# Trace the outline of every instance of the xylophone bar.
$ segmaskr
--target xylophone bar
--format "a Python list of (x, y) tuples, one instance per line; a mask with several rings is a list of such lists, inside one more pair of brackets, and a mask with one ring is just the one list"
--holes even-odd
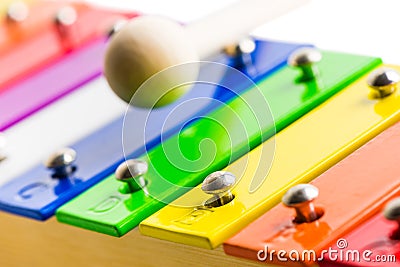
[[(395, 122), (400, 119), (400, 112), (398, 108), (400, 99), (398, 91), (389, 97), (380, 99), (371, 98), (366, 76), (364, 76), (276, 135), (275, 140), (269, 140), (223, 170), (237, 175), (238, 182), (232, 190), (235, 199), (225, 205), (214, 207), (209, 207), (205, 204), (211, 197), (202, 191), (200, 187), (194, 189), (180, 199), (151, 216), (140, 224), (140, 229), (143, 234), (175, 242), (207, 248), (215, 248), (254, 220), (262, 214), (276, 205), (285, 191), (295, 184), (309, 182)], [(263, 240), (275, 229), (273, 225), (264, 231), (264, 235), (257, 231), (249, 237), (249, 231), (243, 232), (244, 240), (250, 240), (243, 249), (254, 253), (253, 246), (258, 245), (257, 240)], [(236, 242), (239, 237), (228, 242), (226, 246), (228, 252), (239, 253), (240, 242)], [(264, 164), (268, 159), (271, 148), (276, 145), (274, 160), (270, 169)], [(270, 216), (267, 212), (262, 221), (257, 224), (259, 229), (263, 229), (264, 220), (268, 220)], [(261, 185), (255, 191), (251, 186), (253, 181), (262, 181)]]
[(3, 185), (9, 181), (25, 173), (32, 168), (46, 159), (54, 150), (68, 145), (98, 130), (106, 124), (114, 120), (125, 111), (126, 107), (109, 89), (106, 82), (102, 77), (89, 82), (78, 90), (62, 98), (54, 105), (50, 105), (25, 119), (23, 122), (15, 125), (4, 132), (8, 144), (2, 153), (7, 158), (0, 163), (0, 173), (1, 171), (0, 184)]
[[(293, 219), (293, 210), (286, 207), (281, 204), (266, 213), (224, 244), (224, 248), (227, 253), (257, 260), (258, 251), (263, 250), (267, 246), (269, 251), (286, 251), (287, 262), (280, 261), (273, 255), (274, 263), (287, 266), (298, 266), (301, 262), (292, 262), (288, 257), (291, 250), (296, 250), (301, 256), (305, 250), (316, 252), (317, 257), (321, 260), (321, 251), (327, 249), (329, 245), (342, 238), (344, 234), (354, 228), (373, 214), (382, 209), (384, 203), (395, 195), (399, 195), (400, 190), (399, 171), (397, 167), (397, 161), (400, 155), (399, 149), (400, 143), (400, 124), (398, 123), (376, 137), (310, 183), (319, 189), (319, 197), (314, 201), (317, 208), (323, 210), (322, 217), (312, 222), (296, 223)], [(398, 94), (389, 99), (385, 99), (386, 104), (393, 104), (397, 103)], [(319, 262), (305, 259), (305, 264), (311, 264)], [(261, 255), (266, 257), (266, 261), (270, 262), (270, 255)], [(363, 246), (369, 238), (363, 237)], [(348, 240), (350, 244), (355, 242)]]
[[(222, 168), (274, 134), (274, 126), (267, 112), (270, 107), (279, 131), (341, 89), (357, 77), (379, 64), (380, 59), (328, 52), (323, 52), (323, 59), (318, 66), (322, 74), (319, 80), (304, 81), (300, 79), (298, 70), (288, 67), (282, 68), (257, 84), (260, 89), (254, 88), (245, 92), (222, 107), (189, 125), (180, 132), (139, 158), (148, 163), (149, 169), (144, 178), (149, 182), (145, 190), (140, 190), (130, 194), (125, 191), (112, 175), (62, 207), (56, 213), (58, 220), (71, 224), (112, 235), (119, 236), (123, 235), (138, 225), (141, 221), (202, 181), (209, 173)], [(203, 147), (199, 144), (204, 140), (211, 140), (215, 147)], [(267, 152), (266, 161), (271, 158), (271, 154)], [(205, 149), (209, 154), (204, 155), (201, 151)], [(265, 103), (265, 99), (269, 103), (269, 107)]]
[[(83, 85), (101, 74), (102, 66), (102, 58), (106, 45), (106, 41), (102, 38), (70, 53), (50, 66), (38, 73), (11, 87), (6, 91), (0, 94), (0, 112), (2, 115), (0, 118), (0, 131), (3, 131), (44, 107), (61, 98), (67, 94), (79, 88)], [(14, 105), (17, 101), (20, 105)]]
[[(363, 267), (376, 266), (395, 267), (399, 266), (399, 247), (400, 243), (398, 239), (398, 222), (390, 221), (384, 217), (383, 213), (380, 212), (361, 224), (354, 230), (341, 237), (342, 243), (332, 243), (328, 246), (333, 250), (339, 251), (335, 254), (331, 255), (325, 255), (319, 265), (321, 267)], [(395, 195), (399, 198), (398, 187), (395, 194), (391, 193), (391, 196)]]
[[(18, 156), (27, 149), (26, 138), (24, 132), (40, 131), (44, 122), (49, 123), (49, 119), (40, 122), (32, 128), (26, 127), (18, 133), (11, 133), (13, 152), (0, 168), (5, 174), (2, 178), (2, 182), (14, 178), (11, 182), (0, 189), (0, 205), (1, 209), (38, 219), (44, 220), (53, 215), (58, 207), (112, 173), (124, 158), (123, 151), (134, 156), (139, 156), (152, 147), (160, 143), (162, 138), (166, 138), (192, 120), (203, 115), (221, 105), (236, 94), (248, 88), (247, 83), (241, 83), (232, 77), (233, 73), (222, 74), (214, 77), (217, 84), (221, 79), (228, 80), (234, 87), (232, 92), (217, 86), (209, 86), (199, 83), (186, 95), (173, 105), (150, 112), (144, 109), (132, 108), (125, 115), (69, 146), (77, 152), (77, 159), (74, 165), (77, 169), (69, 179), (54, 179), (52, 172), (45, 165), (34, 160), (39, 155)], [(253, 59), (248, 70), (246, 66), (238, 66), (242, 71), (253, 70), (252, 78), (257, 80), (273, 72), (283, 64), (290, 53), (300, 45), (275, 42), (257, 41), (257, 48), (252, 54)], [(54, 71), (61, 76), (57, 78), (52, 75), (46, 75), (54, 79), (55, 86), (63, 86), (62, 80), (68, 84), (65, 88), (71, 88), (69, 77), (64, 77), (67, 72), (74, 76), (74, 72), (68, 70), (77, 70), (78, 62), (87, 56), (88, 60), (84, 60), (87, 64), (98, 61), (96, 49), (91, 49), (82, 55), (74, 56), (70, 65), (63, 61)], [(65, 140), (53, 139), (54, 131), (48, 131), (45, 136), (40, 137), (36, 136), (35, 151), (41, 151), (43, 156), (43, 148), (50, 147), (59, 147), (68, 145)], [(83, 123), (87, 118), (74, 115), (77, 119), (70, 115), (63, 115), (63, 121), (58, 118), (52, 124), (54, 128), (60, 125), (60, 129)], [(105, 112), (104, 105), (110, 110), (114, 107), (94, 102), (90, 115), (101, 120), (101, 116), (96, 116), (96, 111), (100, 114)], [(215, 59), (221, 63), (227, 63), (236, 64), (237, 59), (232, 58), (225, 55), (220, 55)], [(127, 137), (122, 150), (121, 138), (125, 117), (129, 118), (124, 133)], [(106, 86), (102, 79), (92, 83), (91, 87), (100, 86), (106, 90)], [(99, 98), (92, 93), (93, 99), (85, 99), (90, 103)], [(75, 109), (74, 102), (70, 103), (69, 109)], [(98, 46), (101, 51), (104, 45), (100, 42)], [(16, 169), (22, 175), (15, 177)], [(48, 139), (57, 141), (49, 145)], [(205, 69), (202, 76), (210, 73)], [(69, 110), (64, 108), (64, 113), (69, 114)], [(131, 118), (134, 125), (128, 125)], [(98, 152), (93, 156), (93, 150)], [(35, 167), (30, 163), (34, 161)], [(79, 73), (85, 77), (85, 73)]]
[[(95, 40), (107, 36), (113, 25), (118, 21), (136, 16), (135, 13), (127, 14), (121, 13), (90, 7), (84, 4), (72, 3), (60, 1), (47, 1), (38, 3), (32, 5), (29, 15), (24, 21), (12, 23), (7, 21), (0, 24), (0, 70), (0, 93), (14, 89), (11, 86), (31, 75), (35, 74), (46, 66), (50, 67), (65, 55), (72, 51), (77, 50)], [(71, 25), (66, 26), (58, 25), (56, 21), (56, 15), (67, 7), (72, 8), (76, 11), (76, 21)]]

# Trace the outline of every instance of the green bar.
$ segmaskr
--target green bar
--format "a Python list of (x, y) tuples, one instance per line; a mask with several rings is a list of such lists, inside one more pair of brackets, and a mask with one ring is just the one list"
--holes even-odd
[[(202, 182), (209, 173), (223, 168), (275, 134), (311, 110), (345, 87), (356, 79), (381, 63), (380, 59), (376, 58), (329, 52), (323, 52), (323, 60), (318, 64), (320, 79), (304, 83), (299, 82), (299, 70), (288, 67), (284, 67), (258, 83), (258, 88), (252, 88), (213, 112), (209, 113), (207, 117), (198, 120), (186, 127), (177, 135), (173, 136), (140, 158), (149, 163), (149, 170), (145, 177), (148, 182), (147, 191), (158, 199), (145, 195), (144, 191), (139, 191), (132, 194), (123, 194), (124, 186), (111, 175), (97, 185), (60, 208), (56, 214), (58, 221), (115, 236), (121, 236), (135, 227), (143, 220), (195, 186)], [(273, 114), (269, 114), (267, 103)]]

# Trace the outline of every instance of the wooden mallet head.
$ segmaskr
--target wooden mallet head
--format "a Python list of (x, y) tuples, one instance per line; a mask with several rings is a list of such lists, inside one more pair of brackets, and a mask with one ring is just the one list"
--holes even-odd
[(171, 103), (181, 96), (190, 89), (190, 85), (178, 86), (182, 80), (191, 80), (195, 81), (199, 70), (192, 64), (189, 71), (174, 71), (168, 72), (158, 78), (156, 83), (146, 87), (143, 91), (137, 92), (141, 85), (152, 76), (168, 68), (185, 63), (198, 61), (220, 51), (226, 46), (236, 42), (245, 36), (250, 30), (264, 22), (283, 14), (307, 1), (308, 0), (242, 0), (234, 5), (204, 19), (185, 26), (165, 18), (154, 16), (143, 16), (130, 21), (112, 37), (106, 53), (104, 70), (106, 78), (111, 88), (120, 98), (134, 106), (145, 108), (159, 107)]

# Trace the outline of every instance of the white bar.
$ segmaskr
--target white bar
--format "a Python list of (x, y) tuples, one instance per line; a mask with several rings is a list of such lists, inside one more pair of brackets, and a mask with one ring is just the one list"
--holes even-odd
[(7, 145), (4, 154), (8, 158), (0, 163), (0, 185), (10, 180), (27, 171), (34, 166), (46, 160), (48, 155), (59, 148), (73, 144), (76, 141), (105, 125), (125, 112), (127, 105), (114, 95), (103, 78), (98, 78), (79, 89), (31, 116), (5, 131), (7, 141)]

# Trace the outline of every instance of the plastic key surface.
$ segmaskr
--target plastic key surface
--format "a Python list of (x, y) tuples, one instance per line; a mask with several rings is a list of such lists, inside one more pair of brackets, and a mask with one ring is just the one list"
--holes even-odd
[(73, 92), (60, 99), (57, 103), (46, 107), (26, 118), (23, 123), (19, 123), (7, 129), (4, 133), (7, 143), (1, 154), (7, 158), (0, 163), (0, 186), (15, 178), (25, 173), (29, 176), (28, 171), (37, 165), (42, 163), (53, 152), (59, 148), (66, 146), (98, 130), (117, 118), (121, 116), (126, 109), (126, 103), (120, 100), (110, 89), (104, 78), (98, 78), (85, 84), (80, 89)]
[[(345, 240), (346, 243), (332, 243), (328, 246), (333, 250), (339, 251), (337, 253), (330, 255), (324, 254), (318, 266), (325, 267), (351, 267), (393, 267), (400, 266), (400, 254), (399, 256), (400, 243), (398, 239), (393, 239), (392, 237), (394, 232), (398, 230), (398, 223), (388, 220), (383, 216), (382, 212), (379, 212), (371, 218), (360, 225), (355, 229), (349, 233), (341, 236), (341, 240)], [(400, 196), (399, 189), (396, 190), (396, 197)], [(353, 251), (357, 251), (355, 255)], [(340, 255), (345, 255), (341, 257)]]
[[(294, 211), (280, 204), (266, 213), (224, 244), (225, 251), (229, 254), (251, 258), (257, 260), (257, 252), (264, 249), (266, 245), (269, 251), (276, 251), (283, 250), (287, 252), (286, 262), (279, 262), (275, 254), (273, 258), (276, 264), (295, 266), (302, 263), (300, 259), (297, 263), (288, 259), (289, 251), (294, 250), (298, 251), (300, 255), (306, 250), (315, 251), (317, 256), (311, 260), (304, 259), (304, 264), (314, 264), (323, 258), (321, 251), (328, 248), (329, 244), (333, 243), (342, 238), (344, 234), (354, 228), (369, 217), (381, 210), (386, 201), (400, 192), (400, 182), (398, 178), (400, 172), (397, 166), (397, 159), (400, 154), (398, 147), (400, 147), (400, 124), (398, 123), (384, 131), (376, 137), (310, 183), (319, 189), (319, 197), (313, 202), (324, 211), (322, 217), (312, 223), (293, 223)], [(376, 104), (376, 111), (385, 116), (390, 114), (389, 106), (395, 108), (399, 101), (399, 93), (387, 98)], [(396, 109), (394, 115), (398, 117)], [(363, 239), (366, 244), (368, 239)], [(266, 261), (270, 260), (268, 255)]]
[[(0, 54), (7, 52), (16, 48), (15, 45), (31, 42), (50, 34), (54, 37), (54, 44), (61, 48), (60, 43), (62, 42), (62, 38), (57, 31), (56, 22), (56, 18), (57, 14), (62, 8), (69, 7), (73, 8), (76, 12), (76, 20), (73, 24), (77, 22), (78, 18), (85, 12), (90, 9), (88, 5), (79, 3), (70, 3), (63, 1), (39, 1), (28, 6), (27, 5), (28, 11), (26, 17), (20, 21), (16, 21), (7, 18), (0, 25)], [(16, 0), (12, 3), (15, 4)]]
[[(385, 99), (369, 99), (369, 89), (366, 83), (366, 77), (362, 77), (318, 107), (276, 135), (275, 139), (269, 140), (226, 168), (226, 170), (236, 175), (239, 181), (232, 191), (235, 197), (233, 201), (221, 207), (205, 209), (203, 203), (211, 197), (206, 194), (198, 187), (179, 199), (178, 203), (190, 203), (191, 207), (183, 208), (173, 203), (141, 223), (140, 229), (143, 234), (173, 241), (206, 248), (215, 248), (248, 224), (278, 203), (282, 195), (287, 189), (296, 184), (308, 182), (329, 168), (400, 118), (400, 113), (398, 106), (400, 99), (397, 93)], [(265, 234), (258, 233), (245, 240), (251, 240), (253, 246), (258, 245), (257, 240), (264, 240), (275, 227), (265, 229)], [(267, 158), (270, 147), (275, 145), (274, 158), (270, 170), (264, 163)], [(249, 187), (253, 180), (263, 181), (262, 185), (252, 193)], [(239, 245), (233, 238), (229, 243), (228, 253), (231, 248)], [(278, 235), (276, 240), (285, 239), (285, 236)], [(264, 218), (275, 218), (267, 214)], [(247, 237), (245, 232), (242, 236)]]
[[(104, 38), (108, 33), (113, 24), (124, 18), (134, 17), (136, 13), (126, 14), (109, 11), (91, 7), (84, 4), (63, 2), (64, 1), (45, 1), (30, 5), (29, 16), (23, 22), (14, 22), (6, 21), (0, 25), (0, 70), (0, 92), (11, 90), (10, 86), (23, 79), (27, 76), (35, 73), (56, 60), (61, 58), (70, 51), (78, 49), (82, 46), (99, 38)], [(76, 20), (72, 25), (66, 26), (61, 26), (56, 23), (56, 14), (67, 7), (76, 9)]]
[[(15, 213), (39, 219), (45, 219), (52, 215), (59, 206), (93, 185), (115, 170), (116, 166), (123, 160), (124, 156), (122, 149), (121, 140), (124, 116), (121, 116), (108, 125), (70, 146), (77, 152), (77, 170), (74, 177), (69, 180), (59, 180), (51, 178), (51, 172), (42, 164), (27, 169), (18, 177), (0, 189), (0, 208)], [(148, 111), (136, 108), (131, 108), (127, 115), (128, 121), (131, 117), (136, 124), (126, 128), (124, 135), (130, 136), (124, 144), (125, 151), (135, 156), (139, 156), (145, 152), (145, 138), (150, 141), (146, 144), (147, 149), (159, 143), (161, 131), (164, 139), (193, 118), (200, 116), (210, 110), (221, 104), (214, 100), (225, 101), (234, 96), (234, 93), (215, 86), (198, 85), (176, 103), (167, 107), (154, 110), (146, 123)], [(252, 55), (254, 60), (251, 68), (255, 68), (256, 72), (253, 76), (254, 80), (260, 78), (274, 71), (284, 63), (291, 52), (301, 45), (276, 42), (257, 41), (257, 48)], [(14, 169), (18, 166), (28, 165), (29, 157), (24, 157), (24, 161), (20, 162), (18, 154), (24, 154), (25, 145), (23, 145), (10, 156), (9, 163), (0, 164), (0, 170)], [(232, 59), (221, 55), (216, 60), (228, 64)], [(245, 86), (235, 83), (236, 93), (245, 90)], [(48, 136), (41, 141), (41, 146), (48, 147)], [(8, 174), (2, 179), (10, 179), (14, 175)], [(136, 129), (146, 129), (146, 136), (141, 136), (145, 133)], [(68, 127), (68, 121), (63, 123), (63, 128)], [(14, 139), (14, 146), (20, 143)], [(77, 70), (69, 65), (68, 69)], [(242, 71), (246, 71), (246, 67), (242, 66)], [(100, 106), (95, 109), (105, 109)], [(224, 77), (218, 75), (217, 79)], [(164, 125), (168, 117), (168, 123)], [(170, 115), (174, 114), (172, 120)], [(21, 134), (20, 138), (25, 140)], [(69, 144), (64, 142), (63, 146)], [(52, 144), (53, 148), (58, 146)], [(53, 130), (49, 135), (54, 134)], [(25, 128), (25, 132), (30, 130)], [(21, 193), (24, 197), (20, 198)]]
[(100, 39), (66, 55), (65, 57), (32, 76), (13, 86), (6, 91), (0, 94), (0, 112), (2, 115), (0, 118), (0, 131), (3, 131), (38, 110), (71, 92), (101, 74), (102, 68), (102, 59), (106, 46), (106, 40)]
[(318, 66), (321, 71), (320, 85), (317, 89), (315, 81), (304, 82), (296, 82), (299, 75), (298, 70), (286, 66), (258, 83), (260, 90), (252, 88), (205, 117), (196, 121), (185, 128), (177, 135), (173, 136), (139, 158), (149, 163), (149, 171), (144, 177), (148, 182), (146, 189), (130, 194), (125, 194), (123, 189), (113, 175), (62, 207), (56, 213), (58, 220), (81, 227), (116, 236), (121, 236), (139, 224), (141, 221), (201, 182), (207, 174), (220, 169), (247, 152), (275, 133), (274, 126), (264, 101), (268, 100), (278, 131), (279, 131), (334, 94), (353, 80), (380, 63), (379, 59), (374, 58), (327, 52), (323, 52), (323, 59)]

